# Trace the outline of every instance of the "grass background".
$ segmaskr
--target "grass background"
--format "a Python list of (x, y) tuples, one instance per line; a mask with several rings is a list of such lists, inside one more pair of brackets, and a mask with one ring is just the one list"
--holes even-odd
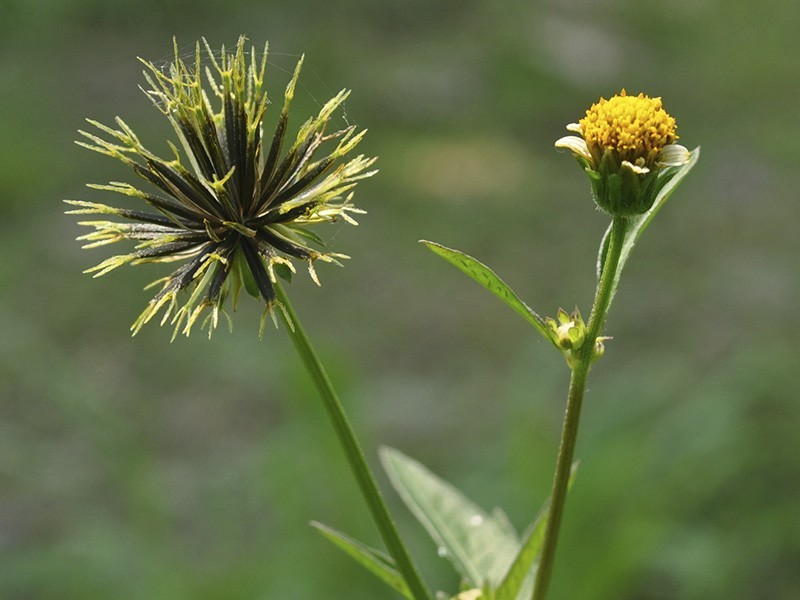
[[(376, 599), (393, 595), (306, 525), (319, 520), (379, 544), (311, 387), (281, 330), (257, 337), (259, 310), (252, 302), (239, 310), (234, 332), (168, 343), (169, 332), (152, 326), (131, 340), (126, 329), (150, 297), (140, 288), (160, 274), (157, 268), (124, 269), (96, 281), (79, 273), (107, 254), (79, 250), (75, 220), (64, 216), (61, 198), (103, 199), (82, 184), (130, 177), (121, 167), (72, 144), (85, 116), (109, 123), (118, 114), (156, 148), (172, 131), (139, 90), (142, 57), (167, 63), (174, 35), (187, 53), (202, 34), (216, 47), (246, 33), (256, 45), (271, 41), (274, 83), (280, 90), (300, 52), (308, 56), (294, 113), (299, 122), (343, 86), (355, 90), (346, 105), (347, 120), (369, 128), (363, 151), (380, 156), (380, 175), (358, 186), (357, 203), (369, 211), (358, 228), (333, 228), (334, 249), (354, 256), (344, 271), (320, 265), (321, 289), (299, 276), (289, 290), (374, 461), (379, 444), (392, 445), (423, 461), (487, 508), (500, 504), (521, 530), (548, 493), (567, 381), (564, 363), (512, 312), (415, 242), (423, 237), (465, 250), (490, 265), (542, 314), (591, 303), (596, 248), (607, 221), (590, 203), (587, 183), (570, 157), (554, 152), (553, 141), (596, 99), (624, 88), (663, 97), (686, 146), (704, 146), (699, 165), (655, 221), (629, 263), (606, 329), (615, 338), (592, 375), (577, 453), (583, 463), (567, 507), (551, 598), (584, 600), (749, 599), (791, 600), (800, 590), (800, 392), (797, 307), (800, 294), (797, 175), (800, 5), (782, 0), (571, 1), (509, 2), (386, 0), (222, 2), (0, 0), (0, 598)], [(392, 493), (388, 497), (428, 579), (439, 589), (455, 590), (457, 579)]]

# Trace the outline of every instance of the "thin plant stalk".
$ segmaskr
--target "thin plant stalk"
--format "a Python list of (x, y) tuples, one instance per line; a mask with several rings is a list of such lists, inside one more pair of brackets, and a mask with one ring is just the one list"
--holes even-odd
[(598, 284), (584, 343), (578, 352), (572, 373), (551, 495), (550, 511), (544, 538), (542, 552), (536, 575), (533, 596), (533, 600), (545, 600), (552, 572), (555, 553), (570, 475), (579, 424), (581, 408), (588, 374), (593, 358), (596, 341), (602, 330), (613, 293), (615, 275), (618, 268), (628, 222), (626, 217), (615, 216), (612, 225), (608, 249), (602, 273)]
[(276, 297), (283, 306), (283, 310), (276, 310), (282, 319), (291, 338), (319, 393), (359, 487), (387, 549), (415, 600), (432, 600), (432, 596), (410, 556), (385, 503), (356, 436), (330, 380), (280, 283), (275, 284)]

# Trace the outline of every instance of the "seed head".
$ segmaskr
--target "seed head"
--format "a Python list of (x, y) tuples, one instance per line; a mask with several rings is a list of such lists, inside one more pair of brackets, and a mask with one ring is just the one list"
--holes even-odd
[(247, 53), (243, 36), (232, 52), (214, 52), (204, 39), (196, 45), (193, 65), (182, 61), (175, 43), (175, 60), (164, 70), (145, 60), (146, 94), (171, 123), (179, 144), (168, 143), (174, 156), (163, 159), (147, 149), (124, 121), (117, 116), (115, 128), (89, 120), (99, 133), (81, 132), (80, 145), (124, 162), (146, 183), (144, 189), (123, 181), (88, 187), (138, 198), (153, 210), (135, 210), (79, 200), (66, 201), (77, 208), (68, 213), (111, 215), (115, 220), (82, 221), (94, 231), (80, 237), (87, 249), (128, 239), (137, 243), (133, 251), (111, 257), (86, 271), (97, 277), (128, 263), (177, 262), (180, 266), (168, 276), (153, 283), (162, 286), (132, 326), (133, 334), (163, 310), (161, 324), (171, 323), (175, 331), (188, 335), (200, 316), (207, 313), (204, 323), (212, 333), (229, 297), (235, 309), (241, 288), (264, 300), (266, 317), (277, 304), (274, 286), (278, 275), (288, 278), (295, 269), (293, 260), (306, 261), (311, 278), (319, 284), (313, 263), (318, 260), (337, 264), (348, 256), (323, 250), (324, 242), (309, 226), (341, 220), (356, 224), (351, 214), (364, 212), (352, 206), (353, 189), (359, 180), (375, 174), (370, 168), (376, 159), (361, 155), (345, 160), (366, 133), (350, 126), (328, 133), (331, 116), (350, 94), (345, 89), (328, 101), (315, 116), (302, 123), (293, 141), (287, 141), (290, 107), (303, 61), (301, 57), (286, 88), (272, 137), (264, 138), (265, 118), (270, 107), (264, 87), (268, 48), (259, 57), (254, 47)]

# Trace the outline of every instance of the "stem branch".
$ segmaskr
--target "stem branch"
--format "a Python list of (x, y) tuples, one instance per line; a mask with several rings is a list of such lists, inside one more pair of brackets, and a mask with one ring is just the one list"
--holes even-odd
[(398, 569), (409, 588), (414, 600), (433, 600), (431, 595), (406, 549), (395, 524), (388, 510), (356, 436), (328, 376), (310, 342), (280, 283), (276, 283), (275, 288), (278, 300), (283, 306), (284, 311), (278, 311), (295, 346), (315, 384), (361, 491), (383, 540)]
[(593, 357), (596, 341), (602, 330), (614, 290), (614, 281), (620, 258), (628, 222), (625, 217), (615, 216), (613, 220), (610, 241), (602, 273), (598, 284), (584, 343), (578, 351), (572, 373), (551, 495), (549, 515), (543, 543), (542, 553), (536, 574), (533, 596), (533, 600), (545, 600), (552, 572), (556, 546), (564, 508), (578, 430), (580, 415), (587, 377)]

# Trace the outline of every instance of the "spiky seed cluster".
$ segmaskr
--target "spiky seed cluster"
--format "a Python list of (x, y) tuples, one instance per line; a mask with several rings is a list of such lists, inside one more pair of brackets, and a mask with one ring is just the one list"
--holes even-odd
[(585, 116), (580, 122), (581, 131), (591, 153), (598, 161), (606, 150), (612, 150), (618, 153), (620, 160), (625, 160), (641, 167), (654, 165), (664, 146), (674, 143), (677, 139), (675, 119), (663, 109), (661, 98), (651, 98), (642, 93), (637, 96), (628, 96), (624, 88), (620, 93), (608, 100), (602, 98), (587, 111)]
[(556, 141), (556, 147), (570, 150), (590, 178), (594, 200), (600, 208), (611, 214), (626, 217), (642, 214), (651, 208), (659, 192), (675, 174), (678, 167), (688, 162), (690, 155), (686, 148), (676, 143), (677, 138), (675, 119), (664, 110), (660, 98), (650, 98), (642, 93), (629, 97), (624, 89), (608, 100), (602, 98), (590, 108), (581, 122), (568, 125), (567, 129), (578, 134), (563, 137)]
[[(289, 111), (302, 63), (301, 58), (284, 93), (283, 104), (271, 139), (264, 139), (263, 122), (269, 104), (264, 86), (267, 47), (259, 59), (255, 49), (245, 52), (245, 39), (241, 37), (233, 52), (214, 53), (205, 40), (197, 44), (193, 65), (186, 65), (175, 46), (175, 59), (165, 72), (145, 60), (146, 93), (173, 125), (181, 150), (170, 142), (173, 158), (164, 159), (147, 150), (127, 124), (117, 117), (117, 129), (89, 120), (105, 137), (82, 131), (80, 145), (122, 161), (152, 186), (152, 192), (121, 181), (88, 187), (139, 198), (156, 211), (129, 210), (98, 203), (74, 200), (66, 201), (76, 207), (70, 214), (106, 214), (120, 219), (80, 222), (94, 231), (80, 237), (89, 248), (126, 240), (138, 242), (133, 252), (114, 256), (87, 270), (97, 277), (126, 264), (179, 261), (181, 265), (170, 275), (153, 283), (162, 287), (131, 327), (134, 334), (163, 309), (161, 324), (171, 323), (176, 333), (188, 334), (201, 315), (207, 313), (204, 323), (213, 332), (230, 296), (234, 309), (242, 287), (265, 302), (265, 317), (277, 303), (275, 289), (276, 275), (295, 271), (291, 258), (306, 261), (311, 278), (319, 284), (314, 268), (316, 259), (337, 264), (345, 255), (322, 251), (323, 241), (307, 226), (343, 220), (356, 225), (350, 214), (362, 212), (351, 205), (355, 183), (376, 173), (368, 170), (375, 160), (360, 155), (345, 161), (340, 160), (357, 146), (366, 130), (356, 133), (354, 125), (329, 133), (325, 132), (333, 114), (350, 93), (343, 90), (324, 105), (316, 117), (308, 118), (286, 150)], [(189, 294), (181, 306), (177, 300), (180, 292)]]

